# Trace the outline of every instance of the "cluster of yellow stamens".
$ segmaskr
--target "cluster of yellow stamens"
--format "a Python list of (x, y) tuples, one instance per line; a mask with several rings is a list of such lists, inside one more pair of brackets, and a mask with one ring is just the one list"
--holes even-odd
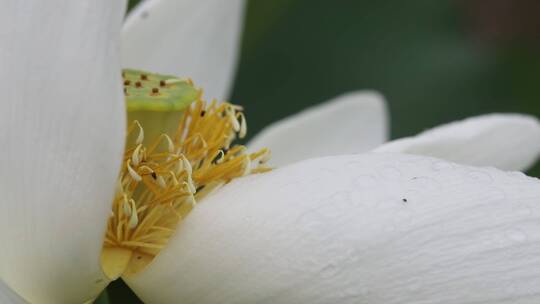
[(247, 129), (245, 117), (240, 106), (213, 101), (209, 104), (199, 98), (183, 111), (184, 112), (175, 134), (162, 134), (153, 141), (144, 141), (144, 129), (138, 121), (132, 122), (128, 129), (128, 142), (112, 210), (107, 229), (102, 257), (102, 264), (105, 272), (112, 280), (122, 274), (127, 275), (135, 273), (148, 264), (166, 244), (175, 231), (177, 225), (205, 195), (236, 178), (250, 174), (264, 172), (270, 169), (263, 164), (269, 159), (270, 153), (268, 148), (249, 154), (244, 146), (231, 144), (238, 137), (244, 137)]

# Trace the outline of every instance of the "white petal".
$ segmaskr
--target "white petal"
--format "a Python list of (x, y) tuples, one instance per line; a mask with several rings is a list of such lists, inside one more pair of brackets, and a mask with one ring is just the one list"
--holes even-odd
[(125, 67), (142, 69), (150, 71), (192, 78), (197, 86), (204, 88), (206, 97), (222, 100), (227, 99), (233, 81), (239, 50), (245, 4), (245, 0), (146, 0), (139, 5), (131, 12), (126, 20), (122, 34), (122, 60)]
[(17, 294), (11, 290), (9, 286), (7, 286), (0, 278), (0, 303), (5, 304), (26, 304), (28, 303)]
[(18, 294), (31, 303), (81, 303), (95, 297), (106, 283), (102, 274), (99, 258), (116, 179), (121, 161), (125, 131), (125, 111), (120, 77), (119, 42), (120, 30), (125, 8), (125, 1), (96, 0), (88, 1), (56, 0), (45, 1), (29, 0), (25, 1), (5, 1), (0, 12), (0, 36), (3, 42), (0, 52), (0, 85), (2, 110), (0, 114), (0, 140), (2, 147), (0, 162), (0, 243), (0, 278)]
[(313, 157), (358, 153), (368, 151), (378, 146), (386, 141), (388, 137), (388, 128), (386, 104), (384, 98), (376, 92), (361, 91), (341, 95), (321, 105), (313, 107), (274, 123), (261, 131), (248, 145), (250, 149), (254, 150), (267, 147), (272, 151), (271, 165), (280, 166)]
[(376, 149), (377, 152), (398, 152), (431, 156), (437, 157), (465, 164), (480, 166), (494, 166), (504, 170), (524, 170), (532, 166), (540, 154), (540, 125), (539, 120), (531, 116), (516, 114), (490, 114), (467, 119), (440, 126), (422, 133), (416, 136), (392, 141)]
[(198, 205), (181, 225), (169, 244), (147, 269), (127, 282), (146, 303), (360, 303), (380, 304), (411, 303), (463, 304), (540, 303), (540, 181), (517, 173), (506, 173), (493, 168), (467, 167), (435, 159), (410, 155), (374, 153), (362, 155), (320, 158), (277, 169), (269, 173), (247, 177), (233, 182)]

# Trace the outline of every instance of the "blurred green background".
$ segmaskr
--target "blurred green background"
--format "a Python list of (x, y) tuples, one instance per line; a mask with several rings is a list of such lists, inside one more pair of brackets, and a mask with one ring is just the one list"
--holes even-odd
[[(231, 100), (246, 107), (251, 136), (269, 123), (297, 112), (306, 107), (323, 102), (346, 91), (366, 89), (376, 89), (386, 96), (391, 114), (391, 130), (393, 138), (413, 135), (427, 128), (458, 119), (490, 112), (520, 112), (540, 116), (540, 92), (538, 82), (540, 71), (540, 0), (412, 0), (404, 1), (390, 0), (368, 1), (362, 0), (320, 1), (306, 0), (250, 0), (247, 10), (240, 63)], [(110, 303), (138, 303), (136, 299), (122, 283), (115, 283), (108, 288)], [(528, 173), (540, 177), (540, 165)], [(139, 1), (129, 1), (131, 7)]]

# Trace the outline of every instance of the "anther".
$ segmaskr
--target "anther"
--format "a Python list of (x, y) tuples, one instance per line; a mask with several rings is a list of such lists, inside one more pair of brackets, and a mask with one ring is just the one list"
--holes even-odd
[(239, 112), (244, 110), (244, 108), (240, 105), (231, 104), (230, 107), (232, 107), (234, 110)]
[(247, 123), (245, 117), (243, 113), (240, 113), (239, 115), (240, 121), (240, 125), (239, 138), (243, 138), (246, 136), (247, 132)]
[(179, 174), (184, 170), (184, 162), (183, 158), (181, 159), (179, 159), (177, 163), (176, 169), (176, 173)]
[(144, 131), (142, 127), (138, 121), (135, 121), (135, 123), (138, 127), (139, 128), (139, 132), (138, 136), (136, 140), (136, 144), (138, 145), (142, 143), (144, 139)]
[(142, 144), (139, 144), (134, 151), (132, 155), (132, 163), (136, 166), (138, 166), (140, 163), (140, 156), (139, 158), (140, 151), (142, 147)]
[(191, 164), (184, 155), (183, 157), (182, 155), (183, 164), (183, 168), (188, 174), (190, 177), (192, 174), (192, 168)]
[(122, 205), (123, 207), (123, 211), (126, 216), (130, 216), (131, 214), (131, 210), (130, 203), (127, 197), (127, 195), (124, 195), (124, 200)]
[(172, 179), (173, 183), (174, 186), (178, 186), (179, 184), (178, 180), (173, 172), (170, 172), (170, 175)]
[(135, 202), (133, 199), (130, 200), (131, 204), (131, 216), (129, 222), (129, 228), (132, 229), (136, 227), (138, 223), (138, 217)]
[(239, 132), (240, 130), (240, 124), (237, 119), (232, 110), (228, 110), (227, 112), (227, 116), (228, 116), (233, 128), (235, 132)]
[(188, 190), (191, 194), (195, 194), (196, 192), (196, 188), (193, 182), (191, 175), (188, 175), (187, 182)]
[(133, 180), (139, 182), (143, 179), (142, 178), (131, 166), (130, 163), (132, 161), (128, 160), (127, 163), (127, 168), (129, 173)]

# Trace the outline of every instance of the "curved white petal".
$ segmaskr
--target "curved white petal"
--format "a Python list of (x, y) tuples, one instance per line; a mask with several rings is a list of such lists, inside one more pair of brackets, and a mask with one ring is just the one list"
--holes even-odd
[(146, 0), (136, 7), (127, 18), (122, 33), (122, 59), (124, 67), (143, 69), (156, 72), (192, 78), (196, 85), (203, 88), (207, 97), (223, 100), (228, 98), (235, 72), (241, 37), (245, 0)]
[(395, 140), (383, 145), (374, 151), (379, 152), (398, 152), (431, 156), (470, 165), (485, 166), (494, 166), (504, 170), (525, 170), (534, 164), (540, 154), (540, 124), (538, 119), (527, 115), (515, 114), (491, 114), (471, 118), (443, 125), (421, 133), (417, 136)]
[(0, 278), (30, 303), (81, 303), (96, 296), (106, 283), (102, 274), (99, 258), (116, 179), (121, 161), (125, 131), (125, 112), (121, 84), (118, 46), (121, 24), (125, 8), (125, 1), (96, 0), (88, 1), (56, 0), (45, 1), (30, 0), (26, 1), (5, 1), (0, 12), (0, 36), (3, 42), (0, 51), (0, 85), (2, 110), (0, 114), (0, 142), (2, 146), (0, 162), (0, 243)]
[(313, 107), (274, 123), (264, 129), (248, 144), (249, 148), (254, 150), (267, 147), (272, 151), (271, 165), (280, 166), (309, 158), (316, 157), (354, 153), (366, 152), (385, 142), (388, 137), (388, 124), (386, 104), (383, 96), (375, 92), (365, 91), (359, 91), (342, 95), (320, 105)]
[(379, 153), (314, 159), (235, 181), (199, 204), (181, 225), (170, 243), (146, 270), (127, 282), (145, 302), (154, 303), (352, 303), (391, 304), (397, 303), (482, 304), (540, 303), (540, 181), (518, 173), (507, 173), (491, 168), (468, 167), (420, 156)]

